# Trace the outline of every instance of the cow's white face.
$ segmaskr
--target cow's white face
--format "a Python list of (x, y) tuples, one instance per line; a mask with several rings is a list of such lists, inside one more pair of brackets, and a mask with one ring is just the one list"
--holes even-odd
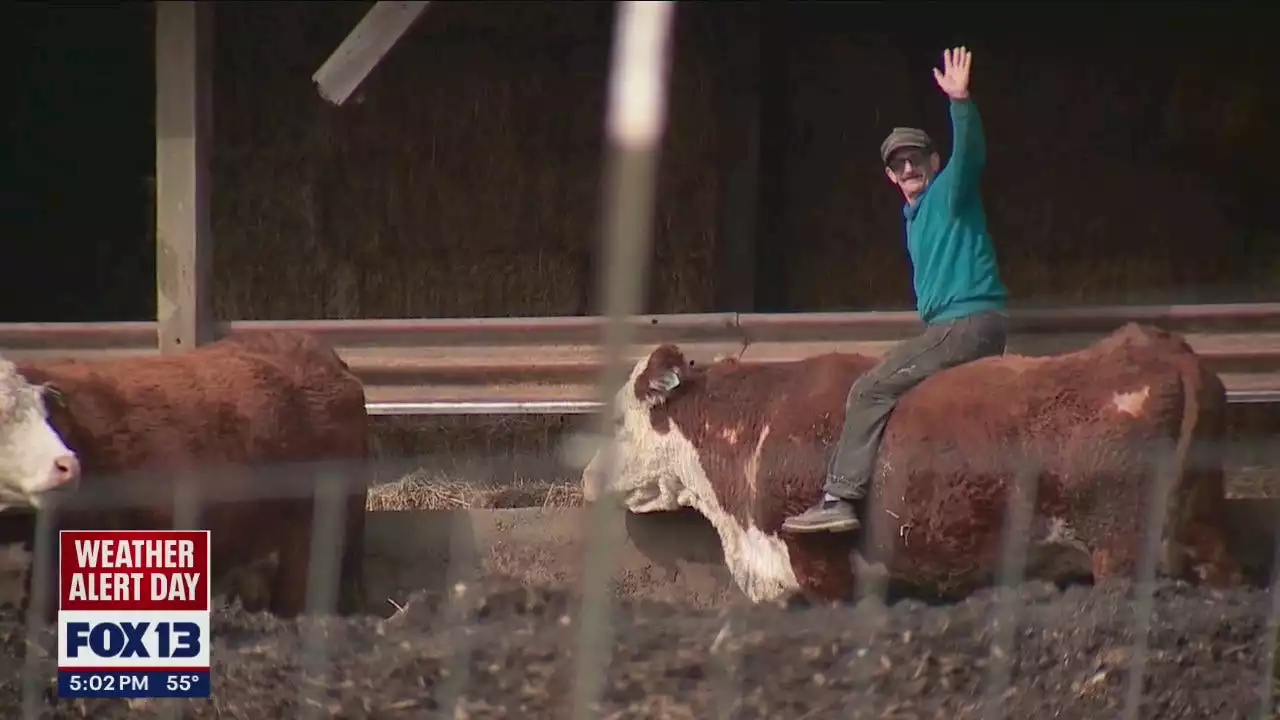
[(654, 405), (665, 400), (665, 395), (678, 385), (680, 379), (673, 373), (652, 381), (651, 393), (642, 398), (635, 394), (636, 381), (647, 368), (648, 357), (637, 363), (626, 383), (616, 394), (610, 408), (613, 430), (612, 439), (615, 443), (612, 460), (617, 471), (612, 484), (608, 483), (606, 447), (597, 451), (583, 473), (583, 495), (590, 503), (608, 497), (619, 497), (630, 511), (640, 513), (672, 510), (693, 504), (682, 479), (698, 461), (697, 454), (690, 442), (673, 426), (665, 433), (659, 433), (651, 425), (650, 412)]
[[(693, 442), (672, 421), (663, 433), (652, 428), (651, 411), (662, 403), (695, 401), (696, 387), (685, 389), (685, 399), (672, 398), (692, 369), (675, 346), (664, 346), (636, 364), (626, 384), (618, 391), (609, 410), (613, 420), (614, 460), (617, 471), (612, 484), (607, 485), (605, 448), (597, 452), (583, 472), (583, 495), (588, 502), (619, 497), (630, 512), (643, 513), (674, 510), (683, 507), (694, 507), (714, 526), (721, 540), (726, 564), (738, 587), (755, 602), (776, 598), (799, 587), (784, 542), (775, 536), (767, 536), (753, 525), (745, 526), (722, 506)], [(758, 457), (753, 457), (749, 472), (754, 483)], [(757, 456), (765, 434), (755, 441)]]
[(10, 362), (0, 359), (0, 508), (15, 506), (40, 507), (43, 493), (61, 487), (68, 487), (80, 478), (80, 466), (75, 454), (67, 447), (49, 422), (41, 387), (27, 382)]

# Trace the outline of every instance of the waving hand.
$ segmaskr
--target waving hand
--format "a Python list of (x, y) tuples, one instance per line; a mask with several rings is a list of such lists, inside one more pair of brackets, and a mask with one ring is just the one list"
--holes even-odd
[(944, 50), (944, 66), (942, 72), (935, 68), (933, 72), (936, 81), (942, 91), (955, 100), (967, 99), (970, 76), (970, 70), (972, 57), (970, 52), (964, 46), (956, 48)]

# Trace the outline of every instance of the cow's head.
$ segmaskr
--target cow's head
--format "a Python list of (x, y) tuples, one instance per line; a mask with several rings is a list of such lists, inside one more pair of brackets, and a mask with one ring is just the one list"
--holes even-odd
[(57, 390), (48, 385), (30, 383), (20, 374), (12, 363), (0, 358), (0, 507), (19, 506), (40, 507), (43, 492), (71, 486), (81, 476), (77, 456), (69, 449), (49, 422), (46, 399), (58, 401)]
[(613, 439), (616, 443), (613, 459), (616, 469), (615, 481), (607, 488), (606, 461), (607, 446), (597, 451), (583, 473), (583, 495), (589, 503), (611, 495), (621, 498), (629, 510), (637, 513), (671, 510), (692, 504), (685, 488), (685, 479), (697, 473), (698, 456), (692, 444), (660, 412), (687, 390), (693, 375), (693, 366), (675, 345), (662, 345), (636, 364), (627, 382), (616, 394), (611, 406), (603, 411), (611, 413)]

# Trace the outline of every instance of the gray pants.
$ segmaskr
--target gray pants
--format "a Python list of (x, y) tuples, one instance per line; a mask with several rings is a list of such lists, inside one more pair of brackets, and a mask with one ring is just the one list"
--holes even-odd
[(1008, 321), (1003, 313), (981, 312), (964, 318), (928, 326), (923, 334), (903, 342), (888, 352), (878, 365), (856, 380), (848, 394), (844, 425), (836, 450), (830, 461), (824, 491), (833, 496), (852, 501), (863, 498), (873, 476), (878, 449), (888, 418), (901, 396), (931, 375), (984, 357), (1004, 354)]

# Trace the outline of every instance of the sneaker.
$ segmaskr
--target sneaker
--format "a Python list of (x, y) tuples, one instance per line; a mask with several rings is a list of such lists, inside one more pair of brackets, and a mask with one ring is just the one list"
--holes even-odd
[(788, 518), (782, 525), (783, 530), (796, 533), (829, 532), (848, 532), (859, 528), (861, 524), (851, 503), (842, 499), (825, 498), (803, 513)]

